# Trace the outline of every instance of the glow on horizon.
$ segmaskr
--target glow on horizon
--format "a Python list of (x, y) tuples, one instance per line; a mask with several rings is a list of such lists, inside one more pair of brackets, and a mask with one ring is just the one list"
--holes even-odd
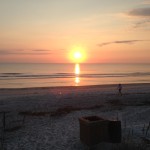
[[(1, 22), (0, 33), (0, 63), (54, 63), (128, 63), (150, 63), (150, 49), (149, 51), (150, 43), (150, 0), (133, 0), (135, 1), (128, 0), (124, 1), (116, 0), (103, 1), (97, 0), (59, 0), (55, 1), (47, 0), (32, 0), (28, 1), (12, 0), (4, 0), (0, 2), (0, 18)], [(80, 46), (80, 51), (76, 48)], [(76, 53), (74, 58), (74, 53)]]

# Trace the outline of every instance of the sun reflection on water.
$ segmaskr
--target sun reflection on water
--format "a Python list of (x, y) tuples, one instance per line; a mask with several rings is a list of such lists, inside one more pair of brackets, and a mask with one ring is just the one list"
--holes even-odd
[(80, 82), (80, 76), (79, 78), (80, 72), (80, 65), (79, 64), (75, 64), (75, 85), (78, 86)]

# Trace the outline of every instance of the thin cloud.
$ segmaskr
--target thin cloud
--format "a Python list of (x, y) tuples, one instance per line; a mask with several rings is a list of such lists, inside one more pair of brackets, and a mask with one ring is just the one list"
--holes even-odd
[(31, 51), (42, 52), (48, 52), (52, 50), (39, 49), (36, 49)]
[(146, 5), (149, 4), (150, 4), (150, 0), (145, 0), (141, 3)]
[(140, 42), (144, 40), (124, 40), (120, 41), (116, 41), (110, 42), (105, 42), (97, 45), (101, 47), (104, 46), (112, 44), (134, 44), (136, 42)]
[[(0, 50), (0, 55), (40, 55), (53, 54), (50, 52), (43, 52), (45, 51), (49, 51), (47, 50), (39, 50), (41, 51), (37, 50), (26, 51), (24, 50)], [(36, 51), (38, 52), (33, 52)]]
[(133, 27), (135, 28), (139, 28), (145, 26), (149, 26), (150, 22), (150, 19), (146, 19), (146, 20), (139, 21), (135, 23)]
[(144, 17), (150, 17), (150, 7), (146, 8), (140, 8), (134, 9), (128, 12), (127, 14), (130, 16)]
[[(126, 13), (126, 15), (133, 18), (134, 23), (133, 28), (140, 28), (149, 29), (150, 19), (150, 7), (146, 7), (148, 8), (139, 8), (133, 9)], [(144, 1), (147, 2), (149, 1)]]

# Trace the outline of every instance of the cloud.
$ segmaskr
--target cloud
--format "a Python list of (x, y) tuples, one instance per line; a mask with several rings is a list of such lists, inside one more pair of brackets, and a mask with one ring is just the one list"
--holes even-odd
[(140, 8), (134, 9), (128, 12), (127, 14), (130, 16), (144, 17), (150, 17), (150, 7), (146, 8)]
[[(148, 8), (139, 8), (133, 9), (127, 12), (126, 15), (127, 16), (131, 18), (129, 19), (132, 19), (134, 25), (131, 27), (135, 28), (139, 28), (148, 29), (149, 31), (150, 27), (149, 29), (150, 23), (150, 7), (146, 7)], [(149, 1), (145, 1), (142, 3), (150, 2), (150, 0)]]
[(40, 49), (36, 49), (31, 51), (42, 52), (49, 52), (51, 50)]
[(133, 27), (136, 28), (143, 27), (144, 26), (148, 26), (149, 28), (150, 24), (150, 19), (144, 19), (146, 20), (139, 21), (135, 23)]
[(0, 55), (40, 55), (53, 54), (50, 52), (46, 52), (51, 50), (44, 50), (40, 49), (42, 50), (0, 50)]
[(145, 0), (141, 3), (146, 5), (149, 4), (150, 4), (150, 0)]
[(101, 47), (104, 46), (112, 44), (134, 44), (136, 42), (140, 42), (144, 40), (121, 40), (123, 41), (119, 41), (105, 42), (97, 45)]

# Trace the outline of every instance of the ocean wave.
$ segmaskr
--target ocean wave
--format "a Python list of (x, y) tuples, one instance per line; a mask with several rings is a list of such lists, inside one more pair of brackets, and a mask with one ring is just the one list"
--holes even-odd
[(62, 73), (46, 74), (32, 74), (16, 73), (0, 73), (0, 80), (19, 79), (34, 79), (51, 78), (73, 78), (79, 76), (77, 77), (84, 78), (98, 78), (115, 77), (139, 77), (150, 76), (150, 72), (134, 72), (130, 73), (115, 73), (99, 74), (81, 74), (77, 75), (74, 73)]

